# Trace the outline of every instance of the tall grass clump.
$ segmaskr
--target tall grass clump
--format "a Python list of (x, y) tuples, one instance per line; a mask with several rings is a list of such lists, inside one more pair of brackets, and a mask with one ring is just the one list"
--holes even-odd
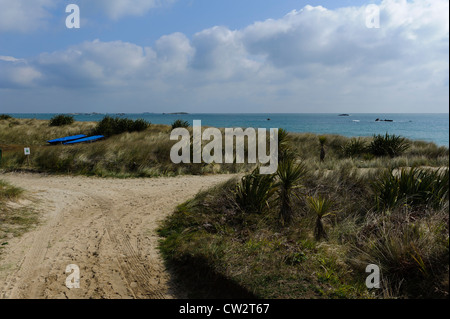
[(74, 123), (74, 119), (73, 116), (61, 114), (53, 117), (51, 119), (49, 123), (49, 126), (54, 126), (52, 127), (58, 126), (62, 126), (69, 125)]
[(325, 157), (325, 149), (324, 147), (327, 141), (327, 137), (325, 136), (319, 136), (319, 142), (321, 147), (320, 154), (320, 161), (324, 161)]
[(115, 118), (109, 116), (105, 116), (97, 125), (95, 129), (93, 130), (93, 134), (100, 135), (107, 137), (127, 132), (129, 133), (134, 132), (138, 132), (146, 130), (150, 125), (150, 123), (142, 119), (138, 119), (134, 121), (130, 119), (117, 117)]
[(302, 163), (298, 164), (292, 159), (287, 159), (280, 163), (279, 162), (277, 173), (278, 181), (276, 185), (278, 190), (278, 201), (280, 205), (280, 218), (283, 224), (289, 224), (292, 220), (294, 213), (293, 209), (292, 198), (294, 194), (294, 189), (301, 187), (300, 183), (302, 179), (307, 173), (306, 165)]
[(242, 210), (248, 213), (262, 213), (265, 209), (269, 208), (269, 201), (276, 189), (274, 183), (274, 175), (261, 175), (256, 168), (251, 174), (244, 176), (236, 187), (236, 202)]
[(0, 202), (7, 200), (13, 199), (19, 196), (23, 191), (22, 189), (11, 185), (8, 183), (2, 180), (0, 180)]
[(358, 157), (368, 152), (368, 146), (364, 140), (360, 138), (353, 138), (343, 146), (342, 147), (342, 151), (344, 156), (349, 157)]
[(430, 211), (426, 210), (423, 215), (411, 218), (411, 211), (399, 208), (388, 214), (374, 214), (366, 219), (367, 226), (360, 228), (358, 236), (360, 241), (361, 259), (363, 266), (371, 263), (379, 266), (382, 274), (380, 296), (386, 298), (398, 297), (421, 298), (431, 298), (448, 296), (448, 260), (449, 256), (448, 235), (448, 209)]
[(374, 135), (373, 139), (368, 148), (369, 151), (375, 156), (388, 156), (392, 158), (400, 155), (406, 151), (410, 146), (406, 139), (400, 136), (394, 134), (390, 136), (387, 132), (385, 135)]
[(179, 119), (173, 122), (171, 126), (172, 126), (172, 129), (181, 128), (188, 128), (190, 125), (188, 121), (184, 121)]
[(401, 205), (418, 206), (423, 206), (435, 208), (440, 208), (449, 199), (449, 170), (446, 168), (436, 170), (413, 168), (407, 169), (405, 168), (400, 170), (400, 174), (393, 171), (387, 172), (373, 183), (373, 188), (376, 195), (376, 205), (378, 210), (383, 210), (393, 208)]
[(0, 114), (0, 120), (8, 120), (12, 118), (10, 115), (4, 114)]
[(322, 222), (323, 218), (334, 213), (331, 210), (332, 202), (327, 198), (323, 197), (319, 195), (318, 197), (307, 197), (307, 202), (310, 209), (315, 212), (316, 216), (315, 236), (316, 240), (320, 240), (322, 238), (327, 239), (327, 234), (324, 227)]

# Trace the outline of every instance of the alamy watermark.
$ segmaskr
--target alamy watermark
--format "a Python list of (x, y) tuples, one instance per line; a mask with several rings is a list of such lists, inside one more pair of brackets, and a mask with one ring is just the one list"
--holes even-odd
[(66, 6), (66, 13), (70, 13), (67, 17), (65, 22), (68, 29), (70, 29), (74, 28), (79, 29), (80, 27), (80, 9), (78, 5), (74, 4), (70, 4)]
[(371, 4), (367, 6), (365, 11), (366, 15), (366, 19), (365, 23), (367, 28), (376, 28), (376, 29), (380, 28), (380, 10), (379, 6), (374, 4)]
[(66, 277), (66, 287), (70, 289), (76, 289), (80, 288), (80, 270), (79, 266), (74, 264), (71, 264), (67, 266), (65, 272), (70, 275)]
[[(175, 140), (179, 141), (172, 147), (170, 154), (171, 161), (176, 164), (183, 163), (192, 163), (205, 163), (230, 164), (234, 163), (241, 164), (245, 163), (245, 139), (247, 139), (247, 163), (255, 164), (259, 163), (267, 166), (260, 166), (260, 174), (272, 174), (276, 172), (278, 167), (278, 128), (270, 128), (269, 145), (269, 155), (267, 155), (267, 129), (263, 128), (253, 129), (255, 128), (224, 128), (225, 136), (223, 139), (222, 132), (216, 128), (207, 128), (202, 132), (201, 121), (196, 119), (193, 123), (193, 128), (192, 145), (190, 133), (186, 128), (177, 128), (173, 129), (170, 136), (170, 140)], [(203, 148), (202, 141), (209, 141)], [(225, 144), (225, 150), (223, 155), (223, 140)]]
[[(365, 12), (366, 16), (365, 23), (367, 28), (380, 28), (380, 7), (375, 4), (370, 4), (366, 6)], [(79, 29), (80, 27), (80, 9), (78, 5), (74, 4), (70, 4), (66, 6), (66, 13), (71, 13), (67, 17), (65, 22), (68, 29), (74, 29), (72, 28)]]
[(376, 289), (380, 288), (380, 267), (374, 264), (369, 264), (366, 268), (366, 273), (370, 273), (370, 274), (366, 279), (366, 287), (369, 289), (377, 288)]

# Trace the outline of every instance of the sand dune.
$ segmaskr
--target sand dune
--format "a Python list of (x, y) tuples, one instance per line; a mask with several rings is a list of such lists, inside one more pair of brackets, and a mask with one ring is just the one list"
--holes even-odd
[[(43, 220), (41, 225), (19, 238), (11, 240), (0, 260), (0, 298), (25, 298), (29, 299), (52, 298), (68, 298), (72, 299), (95, 298), (184, 298), (183, 292), (178, 289), (165, 268), (157, 248), (159, 238), (155, 231), (161, 221), (172, 212), (177, 205), (194, 196), (197, 192), (229, 179), (233, 175), (195, 176), (180, 176), (172, 178), (138, 179), (105, 179), (84, 177), (58, 176), (47, 176), (35, 174), (15, 174), (3, 174), (2, 178), (17, 186), (24, 188), (29, 195), (39, 200), (38, 209), (42, 210)], [(70, 289), (66, 287), (66, 267), (69, 263), (77, 265), (80, 270), (80, 289)]]

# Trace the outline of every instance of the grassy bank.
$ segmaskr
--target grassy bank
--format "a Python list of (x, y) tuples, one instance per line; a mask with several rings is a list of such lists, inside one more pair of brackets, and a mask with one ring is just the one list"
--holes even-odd
[[(232, 180), (221, 186), (199, 195), (179, 207), (160, 229), (160, 235), (165, 238), (161, 245), (161, 250), (167, 261), (181, 280), (189, 282), (193, 297), (216, 297), (214, 289), (204, 283), (203, 278), (221, 276), (257, 297), (264, 298), (443, 298), (448, 296), (449, 255), (448, 218), (448, 197), (443, 205), (435, 209), (429, 207), (404, 205), (387, 210), (376, 211), (375, 191), (370, 185), (382, 171), (359, 174), (351, 170), (340, 169), (329, 174), (321, 172), (303, 178), (304, 187), (296, 191), (293, 221), (288, 225), (281, 225), (279, 215), (279, 205), (273, 204), (262, 213), (249, 213), (241, 209), (236, 202), (235, 193), (238, 180)], [(326, 238), (316, 239), (317, 214), (309, 208), (307, 198), (319, 193), (331, 200), (333, 214), (322, 219)], [(381, 289), (367, 289), (365, 285), (367, 274), (364, 269), (370, 264), (376, 264), (382, 269)]]
[[(176, 142), (169, 139), (172, 126), (152, 124), (148, 127), (141, 125), (142, 131), (113, 134), (108, 129), (104, 129), (110, 136), (104, 140), (89, 144), (66, 146), (62, 145), (48, 146), (45, 141), (65, 136), (81, 134), (98, 134), (99, 123), (93, 122), (76, 122), (60, 126), (51, 126), (50, 121), (31, 119), (9, 119), (0, 120), (0, 147), (3, 151), (3, 158), (1, 168), (9, 171), (25, 169), (51, 173), (76, 174), (121, 177), (146, 177), (166, 175), (191, 174), (242, 173), (251, 171), (255, 165), (249, 164), (208, 164), (190, 164), (174, 165), (170, 159), (170, 149)], [(409, 141), (409, 147), (400, 155), (393, 158), (386, 156), (374, 156), (368, 148), (373, 138), (362, 138), (357, 140), (335, 135), (327, 135), (324, 146), (325, 161), (318, 161), (321, 149), (318, 136), (314, 134), (291, 134), (293, 149), (298, 158), (306, 162), (314, 169), (336, 170), (343, 165), (358, 168), (402, 167), (418, 165), (437, 167), (448, 166), (449, 150), (445, 147), (439, 147), (434, 144), (417, 141)], [(23, 152), (24, 147), (31, 147), (29, 162)]]
[[(327, 137), (328, 148), (321, 162), (317, 151), (319, 142), (313, 145), (314, 136), (292, 134), (287, 144), (282, 144), (279, 154), (284, 154), (277, 173), (272, 176), (262, 176), (254, 172), (202, 193), (179, 207), (173, 215), (164, 222), (159, 231), (162, 237), (161, 250), (168, 264), (178, 276), (177, 280), (186, 282), (192, 297), (200, 298), (217, 297), (223, 283), (239, 287), (235, 296), (252, 296), (263, 298), (448, 298), (449, 253), (448, 158), (442, 157), (437, 147), (415, 142), (402, 155), (373, 158), (364, 147), (358, 156), (344, 157), (332, 145), (347, 141), (341, 137)], [(367, 289), (366, 284), (366, 266), (376, 264), (381, 270), (381, 289)], [(431, 163), (439, 164), (440, 160), (444, 167), (440, 169), (429, 167)], [(409, 167), (413, 162), (419, 167)]]
[[(68, 146), (63, 145), (49, 146), (45, 141), (71, 135), (96, 133), (97, 123), (93, 122), (78, 122), (60, 127), (49, 126), (49, 121), (31, 119), (27, 120), (10, 119), (0, 121), (0, 147), (3, 151), (3, 159), (1, 168), (9, 171), (24, 169), (52, 173), (92, 175), (106, 177), (149, 177), (165, 175), (193, 174), (234, 173), (248, 170), (252, 165), (196, 165), (192, 164), (174, 165), (170, 159), (170, 149), (177, 141), (169, 141), (171, 126), (153, 124), (141, 132), (127, 132), (113, 135), (104, 140), (93, 143)], [(31, 147), (30, 161), (28, 162), (23, 152), (23, 147)]]

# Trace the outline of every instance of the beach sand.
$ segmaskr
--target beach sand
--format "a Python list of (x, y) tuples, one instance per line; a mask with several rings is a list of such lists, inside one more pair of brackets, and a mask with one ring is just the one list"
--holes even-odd
[[(230, 179), (234, 175), (194, 176), (181, 176), (170, 178), (132, 179), (108, 179), (78, 176), (51, 176), (23, 173), (11, 173), (2, 175), (2, 179), (24, 189), (33, 202), (37, 202), (37, 209), (42, 212), (42, 223), (21, 237), (10, 240), (0, 259), (0, 298), (52, 299), (67, 298), (71, 299), (102, 298), (108, 299), (147, 298), (185, 298), (165, 267), (157, 247), (159, 238), (156, 232), (160, 222), (174, 211), (176, 206), (193, 197), (196, 193)], [(77, 265), (80, 270), (80, 288), (66, 288), (66, 267), (71, 264)]]

